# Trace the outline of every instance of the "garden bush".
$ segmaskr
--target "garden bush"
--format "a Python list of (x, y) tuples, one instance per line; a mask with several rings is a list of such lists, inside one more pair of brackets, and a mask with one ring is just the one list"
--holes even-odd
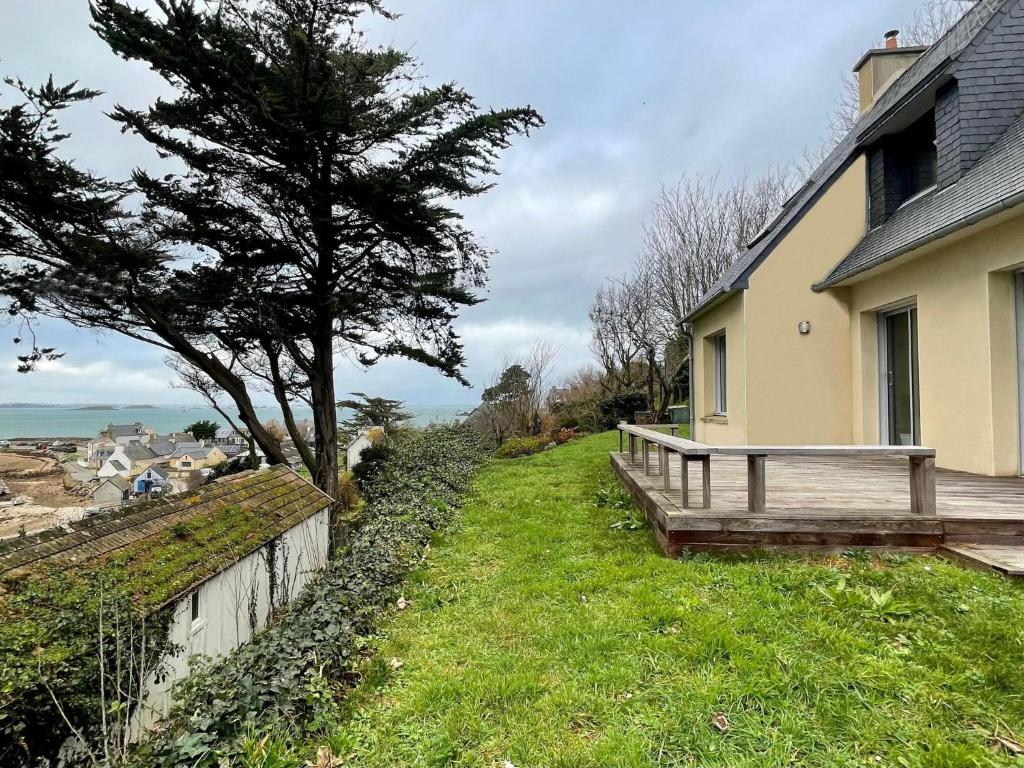
[(543, 451), (551, 441), (547, 436), (528, 436), (526, 437), (518, 437), (509, 439), (499, 447), (495, 454), (499, 458), (513, 458), (530, 455)]
[(166, 730), (135, 753), (134, 761), (137, 766), (190, 766), (197, 768), (237, 763), (253, 739), (272, 736), (278, 742), (304, 739), (329, 727), (335, 721), (339, 697), (355, 679), (365, 637), (396, 598), (398, 588), (410, 570), (418, 564), (433, 533), (449, 523), (485, 453), (472, 431), (459, 427), (434, 427), (404, 435), (392, 444), (388, 456), (362, 484), (365, 508), (344, 552), (328, 564), (324, 572), (311, 582), (278, 622), (227, 658), (198, 663), (193, 674), (181, 685)]

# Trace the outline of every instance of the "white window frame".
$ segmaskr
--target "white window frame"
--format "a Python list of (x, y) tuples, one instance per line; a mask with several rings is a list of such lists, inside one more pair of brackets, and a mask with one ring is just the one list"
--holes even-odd
[[(893, 436), (889, 434), (890, 430), (889, 417), (889, 391), (887, 375), (888, 367), (888, 337), (886, 329), (886, 321), (888, 317), (918, 309), (917, 298), (913, 297), (893, 304), (877, 310), (878, 385), (879, 443), (888, 445), (895, 444)], [(918, 398), (918, 402), (912, 405), (912, 430), (915, 435), (920, 431), (919, 417), (918, 412), (920, 407), (919, 380), (914, 395)], [(915, 376), (919, 377), (919, 371), (915, 371)]]
[(206, 620), (202, 615), (202, 610), (200, 590), (197, 589), (191, 593), (189, 600), (190, 614), (190, 634), (195, 634), (204, 628), (206, 624)]
[(726, 416), (728, 407), (727, 386), (727, 347), (726, 334), (724, 331), (715, 335), (712, 339), (714, 355), (714, 416)]

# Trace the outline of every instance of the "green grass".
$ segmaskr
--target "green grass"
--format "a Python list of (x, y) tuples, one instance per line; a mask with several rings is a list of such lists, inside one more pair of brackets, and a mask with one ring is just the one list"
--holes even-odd
[[(347, 766), (498, 766), (506, 760), (519, 768), (605, 766), (935, 766), (1024, 765), (996, 745), (995, 737), (1024, 741), (1024, 603), (1019, 585), (994, 575), (969, 571), (934, 557), (872, 557), (861, 553), (818, 558), (771, 555), (666, 559), (654, 548), (649, 530), (628, 530), (629, 509), (618, 509), (607, 454), (618, 441), (607, 433), (528, 458), (493, 462), (483, 470), (459, 528), (438, 541), (405, 595), (412, 604), (390, 621), (329, 745)], [(718, 712), (729, 720), (724, 734), (712, 726)], [(608, 506), (594, 507), (595, 494), (601, 486)]]

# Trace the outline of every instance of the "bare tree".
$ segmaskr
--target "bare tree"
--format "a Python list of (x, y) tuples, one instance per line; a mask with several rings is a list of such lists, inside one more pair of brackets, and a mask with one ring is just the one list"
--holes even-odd
[(494, 374), (489, 385), (484, 391), (482, 399), (492, 437), (499, 446), (511, 437), (539, 433), (541, 423), (541, 414), (544, 407), (549, 372), (557, 352), (557, 347), (545, 341), (538, 341), (523, 355), (506, 358), (500, 370)]
[(608, 282), (598, 289), (590, 313), (592, 336), (591, 349), (605, 372), (602, 382), (607, 392), (622, 392), (632, 389), (638, 378), (638, 357), (641, 351), (635, 340), (636, 335), (632, 327), (636, 320), (625, 312), (626, 299), (624, 287), (615, 282)]
[(903, 37), (907, 45), (932, 45), (940, 38), (972, 7), (976, 4), (977, 0), (928, 0), (917, 9), (911, 22), (905, 25), (902, 31)]
[(737, 257), (775, 216), (791, 192), (792, 176), (786, 169), (775, 168), (753, 182), (744, 177), (726, 188), (717, 176), (705, 177), (700, 175), (686, 176), (674, 187), (662, 187), (644, 232), (644, 245), (640, 260), (655, 288), (648, 299), (675, 324), (679, 324), (733, 263)]

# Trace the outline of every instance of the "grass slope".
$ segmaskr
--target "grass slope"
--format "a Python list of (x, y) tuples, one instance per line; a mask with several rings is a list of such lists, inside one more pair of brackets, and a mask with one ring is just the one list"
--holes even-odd
[[(408, 587), (409, 608), (395, 616), (362, 684), (348, 703), (343, 725), (330, 742), (346, 766), (500, 766), (506, 760), (519, 768), (546, 766), (956, 766), (1021, 764), (995, 738), (1024, 738), (1024, 603), (1019, 585), (932, 558), (847, 556), (804, 558), (771, 555), (666, 559), (652, 546), (650, 532), (612, 529), (624, 511), (593, 506), (595, 490), (613, 482), (607, 456), (615, 436), (601, 434), (528, 459), (494, 462), (484, 469), (458, 530), (436, 545), (426, 569)], [(724, 733), (712, 726), (718, 712), (729, 720)]]

